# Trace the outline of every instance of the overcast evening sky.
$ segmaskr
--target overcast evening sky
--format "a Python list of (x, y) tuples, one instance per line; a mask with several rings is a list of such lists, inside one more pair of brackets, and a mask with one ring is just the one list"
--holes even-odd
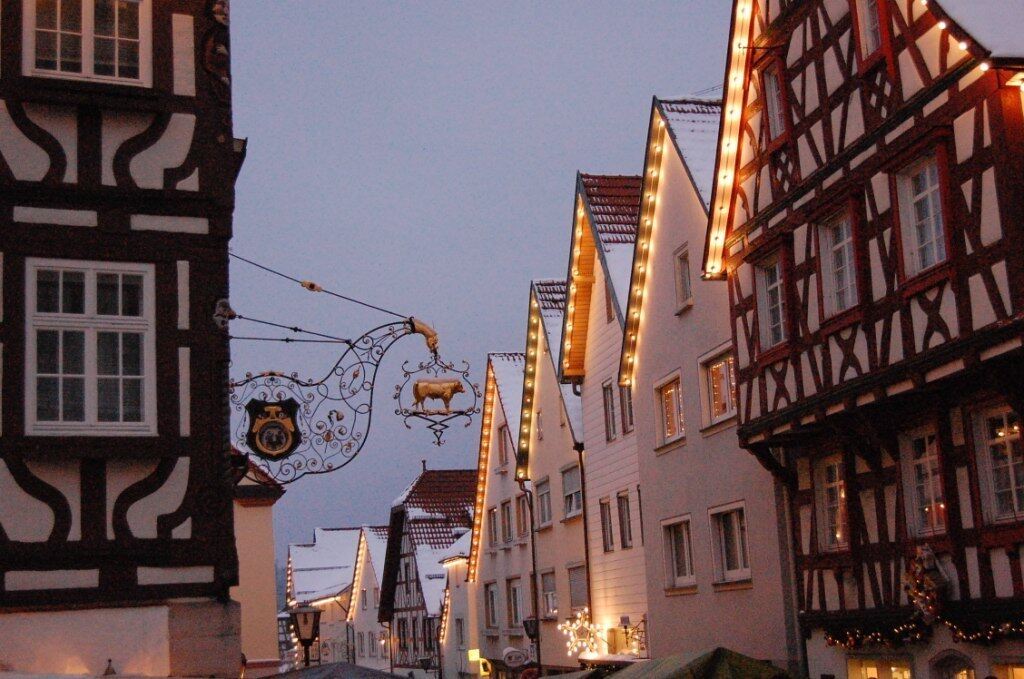
[[(345, 2), (338, 0), (241, 0), (232, 4), (232, 47), (235, 135), (249, 139), (248, 156), (238, 181), (232, 250), (322, 285), (428, 321), (440, 332), (442, 357), (470, 361), (476, 381), (482, 381), (487, 351), (523, 351), (529, 280), (565, 276), (576, 172), (640, 174), (652, 96), (717, 95), (723, 78), (730, 2), (723, 0), (690, 0), (630, 2), (443, 3)], [(387, 523), (391, 502), (419, 472), (422, 458), (432, 468), (474, 468), (479, 424), (452, 432), (441, 449), (423, 428), (408, 430), (394, 414), (393, 394), (403, 360), (426, 357), (420, 337), (402, 340), (386, 357), (379, 374), (374, 427), (360, 456), (344, 470), (292, 483), (275, 509), (276, 550), (281, 563), (289, 542), (310, 542), (313, 528)], [(231, 300), (237, 311), (350, 338), (388, 321), (389, 317), (318, 295), (233, 261)], [(331, 347), (235, 342), (233, 373), (273, 369), (321, 377), (337, 358)]]

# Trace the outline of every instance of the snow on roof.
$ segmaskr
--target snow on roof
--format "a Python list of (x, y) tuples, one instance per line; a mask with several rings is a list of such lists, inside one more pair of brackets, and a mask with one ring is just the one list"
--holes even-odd
[(415, 555), (421, 590), (424, 602), (428, 615), (433, 616), (440, 615), (447, 581), (447, 574), (441, 561), (448, 548), (417, 546)]
[[(541, 323), (544, 329), (548, 350), (548, 354), (556, 373), (558, 372), (557, 359), (566, 304), (566, 282), (562, 280), (535, 280), (533, 284), (541, 311)], [(578, 442), (582, 441), (583, 423), (581, 398), (573, 393), (571, 384), (560, 384), (562, 400), (574, 438)]]
[(585, 194), (589, 211), (601, 245), (611, 288), (616, 297), (620, 309), (624, 314), (627, 305), (630, 274), (639, 217), (642, 180), (641, 176), (593, 175), (581, 174), (579, 180)]
[(718, 145), (719, 128), (722, 105), (720, 100), (692, 98), (682, 98), (670, 100), (656, 100), (656, 105), (667, 124), (669, 133), (691, 177), (705, 207), (709, 207), (712, 191)]
[(426, 470), (421, 473), (406, 492), (402, 504), (406, 514), (406, 530), (411, 534), (416, 547), (448, 548), (455, 539), (453, 528), (471, 528), (476, 487), (476, 469), (460, 470)]
[(1024, 23), (1024, 0), (936, 0), (939, 7), (957, 24), (986, 49), (990, 51), (993, 58), (1024, 57), (1024, 34), (1020, 31)]
[(314, 533), (314, 541), (310, 544), (291, 544), (288, 551), (292, 585), (292, 597), (299, 601), (308, 602), (337, 595), (351, 585), (360, 532), (360, 528), (315, 528)]
[(388, 530), (388, 526), (364, 526), (363, 531), (367, 546), (369, 557), (374, 569), (375, 575), (379, 583), (383, 576), (384, 563), (386, 555)]
[(525, 355), (521, 353), (489, 353), (488, 358), (492, 368), (499, 399), (508, 428), (512, 435), (513, 442), (518, 441), (518, 433), (520, 429), (520, 422), (525, 364)]
[(442, 555), (439, 561), (443, 564), (445, 562), (451, 560), (469, 557), (472, 540), (472, 531), (468, 530), (460, 537), (448, 548), (442, 552)]

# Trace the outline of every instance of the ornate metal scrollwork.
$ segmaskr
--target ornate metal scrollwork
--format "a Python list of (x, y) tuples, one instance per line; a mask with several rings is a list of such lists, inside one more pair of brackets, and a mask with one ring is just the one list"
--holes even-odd
[[(402, 417), (407, 428), (412, 428), (410, 420), (417, 419), (425, 421), (435, 437), (435, 445), (442, 446), (444, 433), (455, 421), (464, 421), (464, 427), (470, 427), (473, 414), (480, 414), (479, 401), (482, 395), (479, 385), (471, 382), (469, 378), (469, 364), (463, 361), (461, 370), (450, 362), (445, 362), (434, 352), (432, 360), (419, 363), (413, 368), (408, 361), (403, 364), (404, 382), (395, 386), (394, 398), (397, 403), (395, 413)], [(467, 396), (472, 401), (461, 408), (452, 409), (451, 402), (466, 401)], [(431, 409), (432, 401), (440, 401), (443, 407)], [(410, 404), (406, 395), (411, 390), (412, 400)]]
[(375, 327), (356, 340), (347, 342), (347, 348), (327, 375), (321, 380), (304, 380), (294, 373), (288, 375), (273, 371), (246, 375), (244, 379), (230, 383), (230, 399), (234, 412), (241, 416), (232, 436), (234, 445), (241, 450), (251, 453), (255, 464), (279, 483), (289, 483), (307, 474), (327, 473), (342, 468), (353, 460), (365, 444), (373, 413), (372, 400), (377, 370), (384, 355), (397, 340), (409, 334), (422, 334), (434, 358), (430, 363), (445, 364), (436, 357), (437, 334), (416, 318)]

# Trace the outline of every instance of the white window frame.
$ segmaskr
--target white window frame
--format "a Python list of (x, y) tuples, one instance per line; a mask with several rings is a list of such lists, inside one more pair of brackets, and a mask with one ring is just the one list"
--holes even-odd
[[(716, 569), (716, 581), (721, 582), (731, 582), (748, 580), (752, 577), (749, 560), (749, 543), (745, 512), (745, 504), (742, 500), (717, 507), (708, 510), (709, 521), (712, 538), (713, 561)], [(731, 569), (727, 567), (726, 552), (730, 546), (724, 528), (727, 521), (738, 515), (740, 524), (734, 526), (732, 547), (736, 549), (736, 555), (739, 561), (736, 567)]]
[(36, 67), (36, 32), (37, 0), (23, 0), (22, 43), (22, 75), (38, 77), (108, 83), (148, 88), (152, 86), (153, 37), (152, 0), (139, 0), (139, 75), (137, 79), (95, 74), (95, 43), (94, 14), (95, 4), (93, 0), (82, 0), (81, 23), (81, 52), (82, 72), (78, 73), (42, 69)]
[[(881, 10), (878, 4), (879, 0), (855, 0), (859, 30), (858, 48), (862, 59), (869, 58), (878, 52), (883, 46), (883, 39), (881, 17)], [(869, 11), (874, 8), (873, 23), (868, 20), (872, 18)], [(872, 40), (869, 43), (869, 36)]]
[[(933, 152), (909, 165), (897, 173), (896, 178), (899, 205), (900, 229), (904, 255), (904, 264), (906, 276), (910, 278), (940, 265), (947, 261), (949, 255), (946, 242), (946, 218), (943, 207), (942, 174), (939, 165), (939, 153)], [(930, 214), (930, 240), (926, 242), (933, 244), (935, 249), (934, 261), (926, 265), (921, 259), (921, 253), (925, 245), (918, 237), (917, 221), (915, 214), (915, 200), (927, 199), (929, 208), (937, 211)], [(935, 183), (920, 194), (913, 194), (912, 179), (915, 174), (929, 166), (934, 168)]]
[[(25, 262), (25, 431), (28, 436), (157, 436), (157, 385), (155, 287), (155, 268), (153, 264), (54, 259), (27, 258)], [(37, 355), (36, 330), (61, 330), (82, 331), (85, 336), (85, 420), (80, 422), (37, 421)], [(98, 417), (96, 334), (103, 331), (141, 333), (143, 352), (142, 401), (143, 417), (141, 422), (99, 422)], [(52, 270), (83, 272), (85, 280), (85, 313), (36, 312), (37, 286), (37, 271)], [(142, 315), (138, 317), (118, 316), (101, 316), (96, 313), (97, 275), (103, 273), (138, 275), (142, 277)]]
[(498, 626), (498, 616), (497, 605), (498, 601), (497, 594), (497, 582), (484, 583), (485, 627), (495, 630)]
[[(545, 571), (540, 574), (541, 584), (541, 600), (544, 612), (542, 617), (550, 619), (558, 616), (557, 576), (554, 569)], [(551, 589), (545, 588), (545, 578), (550, 576)]]
[[(764, 351), (784, 343), (787, 338), (785, 276), (781, 254), (777, 252), (769, 258), (757, 264), (755, 268), (757, 281), (756, 286), (758, 320), (761, 350)], [(780, 321), (777, 326), (769, 323), (772, 310), (778, 307)], [(769, 282), (767, 273), (771, 270), (777, 271), (777, 279), (773, 282)], [(773, 292), (777, 293), (777, 304), (770, 304), (769, 297)]]
[[(682, 381), (680, 371), (676, 371), (656, 383), (654, 389), (654, 395), (656, 406), (656, 422), (659, 448), (686, 439), (685, 415), (682, 400)], [(676, 383), (676, 406), (674, 414), (677, 418), (676, 423), (676, 433), (670, 437), (667, 433), (667, 427), (665, 406), (663, 398), (663, 393), (666, 387), (670, 386), (672, 383)]]
[[(661, 521), (665, 559), (664, 563), (667, 588), (682, 588), (696, 585), (696, 580), (694, 567), (691, 516), (687, 514)], [(672, 534), (672, 529), (677, 526), (681, 526), (685, 550), (685, 565), (688, 572), (679, 573), (675, 557), (675, 543)]]
[[(782, 91), (784, 86), (779, 66), (774, 64), (762, 71), (764, 98), (765, 96), (764, 118), (768, 127), (769, 141), (774, 141), (786, 133), (786, 119), (785, 102)], [(774, 82), (774, 88), (769, 85)]]
[[(820, 548), (824, 551), (842, 551), (849, 546), (849, 528), (848, 513), (849, 499), (846, 494), (846, 478), (843, 457), (838, 453), (815, 461), (814, 469), (815, 503), (820, 528), (818, 537)], [(835, 507), (837, 536), (829, 527), (832, 508), (828, 500), (828, 491), (835, 488), (839, 502)], [(829, 483), (827, 477), (827, 469), (837, 464), (838, 480)]]
[(616, 512), (618, 520), (620, 543), (621, 549), (627, 549), (633, 546), (631, 507), (628, 490), (623, 490), (616, 494)]
[(522, 625), (523, 613), (522, 579), (518, 577), (510, 578), (506, 581), (507, 601), (507, 621), (512, 629)]
[(498, 467), (499, 469), (507, 466), (510, 458), (511, 442), (511, 436), (509, 428), (507, 424), (502, 424), (499, 428), (497, 433), (498, 453)]
[(512, 500), (505, 500), (500, 505), (501, 535), (502, 542), (507, 544), (513, 541), (515, 529), (514, 524), (512, 504)]
[[(578, 464), (572, 464), (561, 470), (562, 480), (563, 510), (564, 518), (568, 519), (582, 514), (583, 510), (582, 493), (582, 473)], [(577, 487), (566, 490), (566, 476), (575, 469), (577, 480)]]
[[(738, 413), (735, 358), (732, 349), (731, 342), (727, 341), (698, 359), (699, 373), (701, 377), (700, 384), (700, 389), (702, 408), (702, 424), (705, 428), (734, 419)], [(713, 402), (714, 391), (712, 381), (712, 367), (725, 361), (727, 365), (726, 375), (729, 382), (729, 388), (727, 393), (728, 409), (722, 414), (715, 416)]]
[[(908, 514), (908, 521), (912, 534), (919, 536), (941, 534), (946, 531), (946, 506), (940, 465), (940, 455), (937, 431), (934, 426), (928, 425), (903, 433), (900, 437), (900, 443), (906, 507)], [(927, 466), (924, 492), (929, 495), (927, 506), (922, 506), (921, 490), (918, 483), (918, 467)], [(926, 452), (921, 460), (914, 460), (914, 446), (919, 441), (923, 441)], [(922, 519), (926, 512), (933, 525), (922, 525)]]
[(689, 258), (689, 249), (688, 245), (684, 245), (675, 252), (673, 257), (675, 276), (676, 299), (677, 305), (677, 314), (692, 306), (694, 302), (691, 273)]
[[(857, 306), (859, 302), (859, 293), (857, 285), (857, 262), (856, 257), (853, 218), (849, 211), (843, 211), (818, 225), (817, 229), (821, 267), (822, 285), (825, 319), (837, 315)], [(840, 240), (836, 241), (836, 232), (841, 227), (845, 232)], [(843, 276), (847, 279), (840, 285), (839, 276)]]
[[(587, 608), (589, 604), (588, 575), (585, 563), (577, 563), (566, 567), (567, 578), (569, 585), (570, 608), (574, 612)], [(572, 587), (573, 579), (572, 575), (575, 571), (581, 576), (577, 579), (583, 592), (576, 592), (583, 595), (584, 603), (577, 605), (578, 602), (573, 602), (573, 589)]]
[[(1017, 485), (1024, 485), (1024, 471), (1018, 474), (1011, 461), (1007, 468), (1010, 479), (1011, 499), (1014, 505), (1012, 512), (1000, 512), (996, 500), (996, 491), (995, 472), (991, 452), (991, 446), (1000, 442), (1000, 438), (989, 439), (987, 419), (994, 417), (1003, 417), (1005, 424), (1007, 416), (1015, 414), (1009, 406), (1000, 405), (983, 409), (977, 413), (976, 432), (978, 457), (984, 469), (982, 476), (984, 483), (983, 493), (985, 497), (982, 504), (986, 514), (986, 520), (991, 523), (1014, 522), (1024, 518), (1024, 502), (1018, 500), (1016, 490)], [(1008, 434), (1002, 439), (1009, 442), (1017, 441), (1024, 445), (1021, 434), (1024, 423), (1018, 420), (1016, 430), (1004, 430)]]
[(537, 483), (536, 489), (537, 507), (538, 505), (537, 521), (540, 528), (551, 524), (553, 520), (553, 516), (551, 502), (551, 486), (549, 478), (546, 477)]

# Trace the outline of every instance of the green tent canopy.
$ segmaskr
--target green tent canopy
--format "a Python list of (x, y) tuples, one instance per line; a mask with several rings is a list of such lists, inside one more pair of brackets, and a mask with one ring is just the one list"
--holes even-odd
[(754, 659), (723, 647), (719, 647), (687, 663), (682, 656), (670, 656), (655, 660), (638, 662), (612, 675), (613, 679), (790, 679), (788, 673), (766, 661)]

